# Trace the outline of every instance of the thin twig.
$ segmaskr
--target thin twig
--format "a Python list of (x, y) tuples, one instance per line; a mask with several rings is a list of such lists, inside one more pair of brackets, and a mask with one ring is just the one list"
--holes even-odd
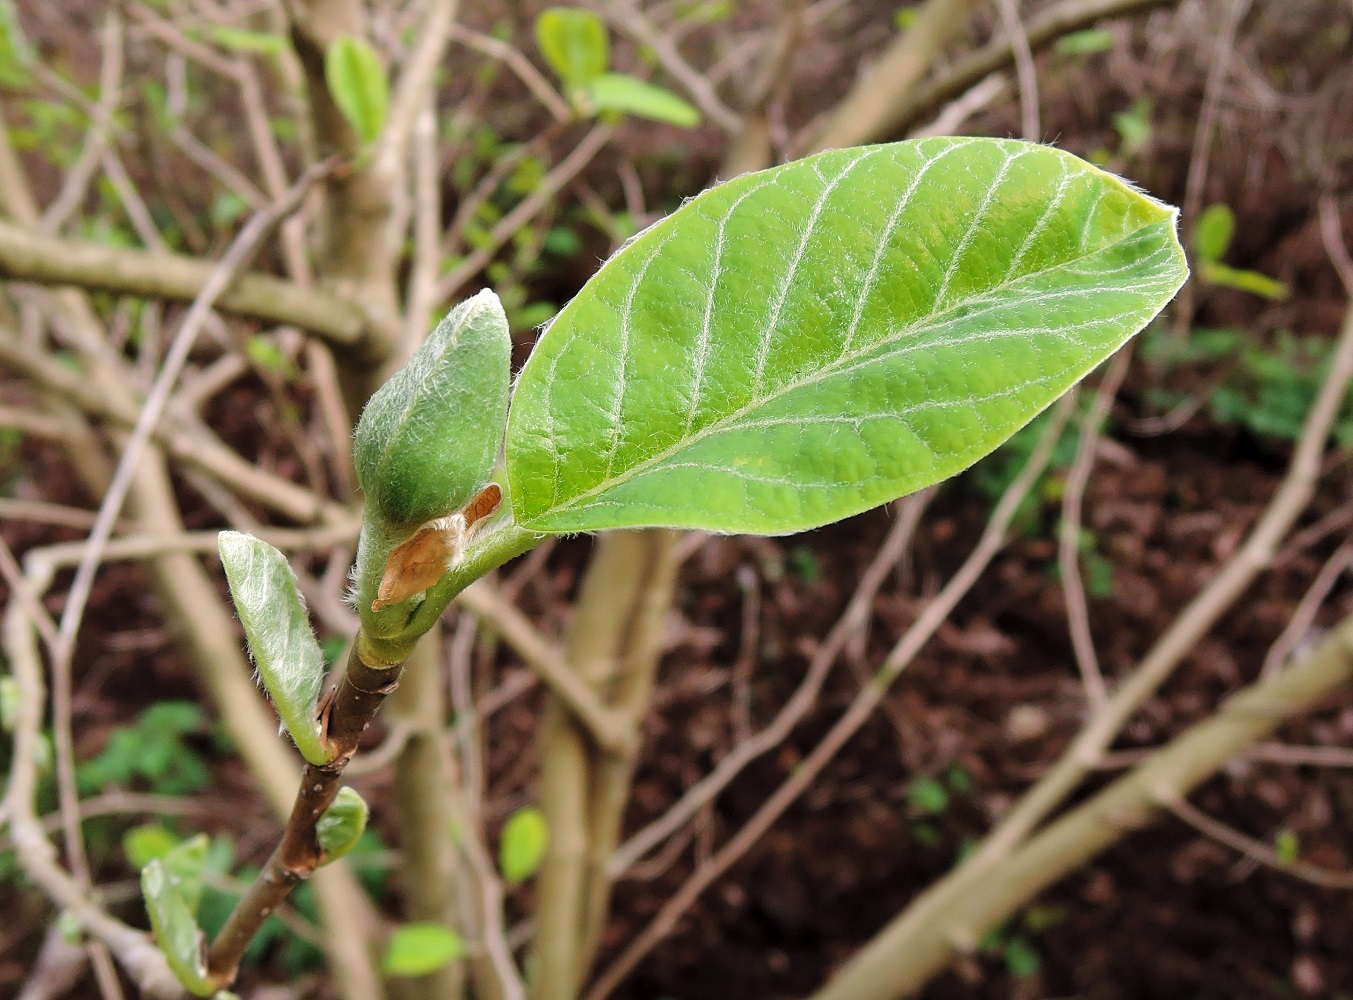
[(1066, 606), (1070, 636), (1088, 702), (1094, 711), (1107, 701), (1107, 691), (1096, 653), (1089, 621), (1089, 610), (1080, 569), (1080, 543), (1084, 495), (1092, 470), (1103, 425), (1130, 367), (1132, 348), (1130, 344), (1118, 352), (1109, 366), (1084, 420), (1078, 450), (1067, 476), (1059, 534), (1058, 562)]
[(909, 665), (1005, 545), (1008, 528), (1022, 502), (1042, 474), (1069, 415), (1073, 401), (1069, 395), (1062, 397), (1028, 461), (998, 502), (983, 533), (971, 554), (889, 653), (871, 681), (863, 687), (828, 732), (734, 836), (695, 871), (587, 991), (584, 1000), (604, 1000), (651, 949), (676, 927), (678, 920), (710, 885), (746, 854), (868, 720), (899, 675)]
[(610, 139), (614, 130), (611, 125), (596, 125), (562, 161), (549, 171), (532, 193), (515, 206), (491, 229), (482, 246), (478, 247), (437, 284), (436, 302), (445, 303), (454, 297), (467, 282), (484, 268), (503, 245), (521, 228), (552, 203), (554, 196), (593, 160)]
[(1039, 121), (1039, 101), (1036, 70), (1028, 37), (1020, 17), (1017, 0), (997, 0), (997, 7), (1015, 60), (1019, 91), (1023, 137), (1026, 141), (1037, 142), (1042, 137)]
[(464, 589), (456, 601), (489, 623), (581, 722), (598, 745), (612, 752), (622, 753), (633, 744), (634, 734), (618, 714), (603, 703), (592, 689), (578, 677), (552, 645), (534, 627), (526, 616), (498, 596), (486, 581), (481, 580)]
[(69, 591), (52, 656), (53, 726), (60, 802), (66, 821), (66, 848), (77, 875), (85, 866), (83, 844), (78, 818), (78, 795), (74, 779), (74, 752), (71, 728), (71, 671), (75, 641), (101, 556), (132, 483), (132, 477), (170, 395), (171, 390), (214, 303), (246, 265), (280, 219), (296, 209), (312, 183), (329, 170), (330, 163), (309, 171), (294, 188), (288, 199), (254, 217), (244, 227), (185, 316), (154, 386), (146, 399), (100, 509)]
[[(1195, 223), (1201, 209), (1214, 131), (1223, 88), (1228, 76), (1237, 32), (1252, 0), (1230, 0), (1223, 15), (1223, 21), (1212, 48), (1209, 66), (1191, 154), (1180, 218), (1181, 226), (1187, 229)], [(1194, 311), (1194, 283), (1189, 281), (1176, 302), (1173, 329), (1177, 336), (1184, 336), (1192, 322)]]
[(1353, 889), (1353, 871), (1332, 870), (1308, 862), (1284, 860), (1272, 847), (1233, 828), (1190, 804), (1187, 800), (1180, 798), (1168, 806), (1170, 812), (1187, 824), (1207, 836), (1235, 850), (1261, 865), (1289, 874), (1322, 888), (1345, 890)]
[(451, 30), (452, 39), (489, 57), (503, 62), (524, 84), (557, 122), (569, 122), (575, 117), (573, 110), (544, 77), (515, 46), (456, 23)]
[(0, 811), (6, 813), (18, 860), (24, 872), (56, 903), (75, 917), (85, 931), (106, 944), (148, 1000), (181, 1000), (183, 989), (169, 968), (161, 951), (145, 934), (113, 918), (90, 900), (78, 882), (57, 863), (54, 851), (33, 811), (37, 782), (37, 763), (45, 698), (40, 662), (30, 623), (15, 601), (10, 602), (4, 617), (4, 647), (18, 696), (8, 787)]
[(60, 191), (43, 213), (41, 229), (44, 233), (56, 233), (83, 202), (100, 164), (112, 127), (113, 116), (120, 102), (124, 61), (124, 33), (121, 13), (113, 7), (105, 16), (100, 47), (102, 62), (100, 72), (99, 96), (93, 119), (76, 162), (68, 169)]
[(1261, 677), (1271, 677), (1278, 673), (1301, 641), (1309, 634), (1315, 618), (1328, 595), (1346, 571), (1353, 567), (1353, 541), (1347, 541), (1338, 548), (1324, 564), (1301, 599), (1287, 624), (1267, 653), (1260, 673)]
[(897, 520), (864, 573), (843, 612), (813, 656), (801, 682), (770, 723), (747, 740), (738, 742), (710, 773), (690, 787), (674, 805), (624, 843), (610, 861), (609, 870), (616, 879), (632, 869), (646, 855), (692, 819), (704, 806), (713, 801), (749, 764), (781, 744), (817, 704), (822, 686), (850, 637), (862, 629), (869, 619), (875, 595), (910, 547), (921, 517), (936, 491), (926, 490), (899, 501), (895, 506)]
[[(888, 940), (906, 940), (929, 931), (944, 909), (990, 879), (991, 873), (1028, 845), (1035, 829), (1073, 792), (1098, 763), (1123, 726), (1171, 675), (1177, 665), (1270, 563), (1279, 544), (1310, 502), (1321, 467), (1321, 457), (1333, 422), (1342, 405), (1353, 370), (1353, 302), (1348, 309), (1325, 382), (1309, 412), (1285, 478), (1243, 544), (1169, 626), (1127, 679), (1115, 690), (1103, 708), (1095, 714), (1049, 770), (1018, 801), (962, 865), (931, 888), (890, 925)], [(1335, 243), (1330, 256), (1337, 258), (1338, 232), (1326, 229), (1327, 240)]]

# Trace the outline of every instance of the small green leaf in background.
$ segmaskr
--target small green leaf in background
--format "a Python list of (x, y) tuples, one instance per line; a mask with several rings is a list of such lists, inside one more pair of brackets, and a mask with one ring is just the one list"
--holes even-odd
[(465, 951), (462, 939), (454, 930), (441, 924), (431, 922), (408, 923), (395, 930), (388, 942), (381, 965), (383, 973), (391, 976), (412, 977), (428, 975), (462, 957)]
[[(164, 954), (171, 970), (187, 990), (198, 996), (210, 996), (215, 990), (214, 984), (208, 979), (205, 958), (205, 939), (195, 920), (196, 899), (190, 901), (185, 895), (180, 875), (172, 870), (170, 856), (152, 861), (142, 870), (141, 885), (147, 912), (156, 941)], [(198, 892), (200, 892), (200, 871), (198, 877)]]
[(316, 835), (319, 843), (324, 852), (324, 865), (334, 861), (350, 852), (358, 843), (366, 826), (369, 811), (366, 803), (355, 789), (345, 786), (339, 790), (334, 800), (321, 816), (316, 825)]
[(501, 302), (491, 290), (485, 290), (454, 307), (407, 362), (371, 398), (361, 416), (354, 438), (354, 460), (357, 476), (367, 500), (367, 521), (373, 515), (410, 533), (424, 522), (460, 511), (486, 483), (498, 457), (508, 405), (511, 338)]
[(125, 832), (122, 838), (122, 846), (130, 864), (138, 870), (145, 867), (150, 861), (162, 858), (179, 844), (180, 838), (161, 824), (144, 824), (133, 827)]
[(287, 379), (296, 378), (299, 374), (299, 369), (274, 338), (257, 334), (247, 338), (244, 345), (244, 351), (249, 360), (260, 369)]
[(599, 111), (617, 111), (677, 126), (690, 128), (698, 125), (701, 119), (699, 111), (692, 105), (666, 90), (630, 75), (618, 73), (605, 73), (592, 80), (586, 87), (586, 95), (593, 108)]
[(1198, 261), (1219, 262), (1229, 248), (1234, 234), (1236, 223), (1234, 212), (1227, 205), (1218, 203), (1208, 206), (1199, 215), (1193, 227), (1193, 248)]
[(1285, 283), (1256, 271), (1234, 268), (1222, 263), (1221, 259), (1230, 247), (1235, 232), (1236, 220), (1233, 212), (1226, 204), (1212, 204), (1201, 212), (1193, 228), (1193, 249), (1199, 265), (1197, 274), (1205, 283), (1244, 291), (1269, 300), (1285, 300), (1291, 292)]
[(899, 31), (906, 31), (914, 26), (919, 16), (916, 8), (912, 7), (904, 7), (895, 12), (894, 19), (895, 25)]
[(18, 88), (26, 85), (37, 57), (35, 49), (22, 28), (14, 0), (0, 0), (0, 84)]
[(82, 944), (84, 937), (83, 927), (74, 913), (69, 910), (62, 910), (57, 919), (57, 929), (64, 942), (73, 947), (77, 947)]
[(1113, 124), (1121, 139), (1121, 153), (1126, 156), (1134, 156), (1144, 151), (1151, 141), (1153, 132), (1151, 116), (1154, 106), (1149, 98), (1141, 97), (1135, 101), (1128, 111), (1116, 113), (1112, 118)]
[(1028, 978), (1037, 974), (1041, 968), (1041, 958), (1030, 942), (1020, 936), (1015, 936), (1005, 943), (1004, 958), (1007, 970), (1014, 978)]
[(284, 555), (270, 544), (244, 533), (223, 530), (218, 536), (218, 549), (238, 615), (243, 626), (254, 663), (284, 725), (303, 756), (312, 764), (327, 764), (329, 755), (322, 742), (316, 708), (325, 673), (325, 659), (312, 631), (306, 609), (294, 575)]
[(1298, 835), (1290, 829), (1285, 828), (1278, 832), (1274, 840), (1274, 849), (1280, 863), (1289, 866), (1295, 863), (1298, 859), (1300, 851), (1300, 841)]
[(573, 8), (553, 7), (545, 10), (536, 18), (535, 35), (538, 46), (547, 63), (570, 92), (581, 90), (608, 69), (610, 60), (608, 32), (601, 20), (589, 11)]
[(0, 677), (0, 729), (7, 733), (13, 732), (16, 724), (20, 705), (19, 688), (13, 677), (6, 675)]
[(1087, 29), (1062, 35), (1054, 45), (1054, 51), (1062, 55), (1090, 55), (1110, 50), (1113, 45), (1113, 36), (1110, 31), (1102, 29)]
[(260, 32), (236, 28), (223, 25), (214, 25), (207, 28), (207, 37), (222, 48), (233, 52), (277, 56), (285, 52), (289, 47), (288, 40), (284, 34), (269, 32)]
[(365, 145), (373, 142), (383, 128), (388, 109), (389, 85), (385, 69), (378, 54), (370, 44), (361, 39), (349, 36), (339, 36), (325, 52), (325, 78), (331, 96)]
[(696, 197), (618, 251), (561, 311), (540, 338), (517, 380), (506, 437), (508, 491), (517, 524), (532, 531), (565, 532), (656, 526), (781, 535), (831, 523), (950, 477), (991, 452), (1146, 325), (1180, 287), (1188, 272), (1175, 233), (1177, 212), (1063, 150), (1009, 140), (949, 137), (836, 150), (728, 181)]
[(499, 854), (500, 869), (505, 881), (511, 884), (518, 884), (530, 878), (537, 870), (546, 852), (549, 837), (547, 824), (543, 813), (536, 806), (526, 806), (512, 813), (505, 823), (502, 831)]
[(949, 803), (949, 795), (943, 785), (935, 778), (925, 777), (913, 781), (908, 790), (907, 799), (914, 810), (923, 814), (941, 814), (947, 810)]
[(1216, 261), (1202, 261), (1199, 265), (1198, 273), (1200, 278), (1208, 284), (1232, 288), (1252, 294), (1271, 301), (1285, 300), (1290, 295), (1290, 289), (1285, 283), (1256, 271), (1234, 268)]

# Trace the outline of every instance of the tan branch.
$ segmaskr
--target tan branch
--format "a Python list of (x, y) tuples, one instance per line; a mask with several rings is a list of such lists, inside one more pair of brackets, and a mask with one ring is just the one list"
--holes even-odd
[(872, 715), (892, 685), (948, 617), (1006, 543), (1009, 526), (1024, 499), (1044, 471), (1069, 414), (1073, 398), (1065, 395), (1055, 408), (1039, 442), (1020, 473), (1001, 496), (974, 550), (888, 654), (884, 662), (822, 739), (740, 829), (684, 883), (585, 994), (585, 1000), (605, 1000), (644, 956), (674, 928), (681, 917), (709, 886), (747, 853), (805, 790)]
[(921, 924), (894, 920), (810, 1000), (897, 1000), (912, 995), (961, 953), (974, 951), (983, 936), (1043, 891), (1130, 833), (1158, 819), (1161, 811), (1177, 806), (1185, 796), (1253, 742), (1266, 736), (1288, 719), (1313, 708), (1353, 680), (1353, 621), (1350, 617), (1311, 655), (1275, 677), (1250, 686), (1226, 701), (1215, 715), (1187, 730), (1148, 760), (1046, 828), (995, 866), (932, 909)]
[[(1009, 66), (1015, 57), (1009, 38), (1001, 38), (957, 59), (920, 86), (903, 92), (894, 92), (887, 112), (876, 120), (877, 130), (866, 133), (857, 133), (854, 142), (881, 141), (906, 130), (949, 99), (965, 91), (992, 73)], [(1053, 43), (1064, 34), (1084, 28), (1104, 19), (1126, 16), (1170, 3), (1174, 0), (1062, 0), (1029, 18), (1023, 27), (1032, 51)]]
[[(34, 284), (74, 286), (88, 290), (189, 303), (197, 296), (213, 271), (213, 262), (182, 256), (106, 246), (40, 235), (7, 222), (0, 222), (0, 277)], [(370, 334), (368, 319), (360, 306), (326, 290), (303, 288), (291, 282), (265, 274), (251, 273), (241, 276), (216, 304), (220, 309), (271, 324), (295, 326), (308, 331), (338, 347), (353, 347)]]

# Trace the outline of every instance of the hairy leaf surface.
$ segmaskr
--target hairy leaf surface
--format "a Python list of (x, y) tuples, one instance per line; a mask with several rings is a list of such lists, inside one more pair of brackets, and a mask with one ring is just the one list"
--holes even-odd
[(218, 548), (237, 612), (242, 623), (255, 665), (284, 725), (305, 759), (314, 764), (328, 763), (329, 755), (323, 746), (316, 711), (325, 671), (324, 654), (316, 641), (294, 575), (284, 555), (272, 545), (247, 534), (225, 530), (218, 535)]
[(354, 459), (357, 475), (368, 502), (368, 509), (391, 525), (404, 526), (409, 534), (424, 522), (459, 511), (483, 488), (499, 455), (508, 403), (511, 338), (502, 305), (493, 292), (485, 290), (454, 307), (401, 369), (372, 396), (362, 414), (355, 433)]
[(833, 151), (735, 179), (696, 198), (619, 251), (560, 314), (541, 339), (520, 376), (507, 431), (508, 474), (515, 520), (531, 530), (559, 532), (656, 525), (771, 534), (808, 529), (848, 516), (954, 475), (994, 449), (1143, 327), (1173, 295), (1188, 273), (1175, 233), (1175, 212), (1069, 153), (1013, 140), (939, 138)]

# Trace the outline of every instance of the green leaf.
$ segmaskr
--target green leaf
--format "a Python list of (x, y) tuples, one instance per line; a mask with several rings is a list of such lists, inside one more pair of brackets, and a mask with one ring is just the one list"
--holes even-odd
[(630, 75), (618, 73), (606, 73), (593, 79), (586, 88), (586, 95), (592, 107), (598, 111), (612, 110), (682, 127), (692, 127), (699, 124), (702, 116), (695, 107), (668, 91)]
[(57, 930), (64, 941), (73, 947), (80, 946), (84, 939), (84, 932), (83, 927), (78, 918), (69, 910), (62, 910), (59, 914), (57, 920)]
[(331, 95), (364, 144), (369, 144), (378, 136), (384, 124), (388, 109), (389, 85), (385, 69), (378, 54), (370, 44), (361, 39), (349, 36), (340, 36), (329, 47), (325, 54), (325, 79)]
[(1152, 137), (1151, 114), (1154, 106), (1149, 98), (1143, 97), (1136, 100), (1128, 111), (1116, 113), (1112, 117), (1112, 122), (1122, 141), (1122, 154), (1131, 156), (1143, 151), (1150, 142)]
[(947, 810), (949, 803), (949, 796), (947, 791), (939, 781), (933, 778), (926, 777), (915, 780), (911, 785), (907, 793), (908, 801), (915, 811), (924, 814), (941, 814)]
[(382, 970), (387, 976), (414, 977), (427, 975), (462, 957), (466, 951), (460, 936), (451, 928), (432, 922), (404, 924), (394, 932), (389, 940), (382, 962)]
[(1176, 211), (1136, 192), (1121, 180), (1059, 150), (1009, 140), (940, 138), (834, 151), (730, 181), (692, 200), (619, 251), (562, 311), (541, 338), (519, 377), (507, 431), (509, 491), (517, 523), (531, 531), (564, 532), (658, 525), (768, 534), (798, 531), (830, 523), (952, 476), (986, 455), (1137, 333), (1175, 293), (1188, 272), (1174, 232)]
[(1199, 276), (1208, 284), (1237, 289), (1270, 300), (1284, 300), (1290, 295), (1290, 289), (1285, 283), (1261, 273), (1250, 270), (1233, 268), (1220, 262), (1203, 260), (1199, 267)]
[(1290, 829), (1284, 828), (1277, 833), (1274, 842), (1274, 849), (1280, 863), (1289, 866), (1293, 865), (1298, 859), (1300, 851), (1300, 841), (1298, 835)]
[(1017, 936), (1011, 938), (1006, 944), (1004, 950), (1004, 958), (1007, 970), (1014, 978), (1026, 978), (1036, 975), (1041, 967), (1041, 959), (1038, 953), (1030, 943), (1022, 937)]
[(491, 291), (486, 290), (455, 307), (400, 370), (374, 394), (362, 414), (355, 436), (354, 457), (358, 478), (368, 502), (368, 517), (373, 509), (385, 522), (412, 530), (426, 521), (460, 511), (486, 482), (498, 456), (507, 409), (511, 339), (501, 303)]
[(233, 52), (277, 56), (285, 52), (289, 46), (288, 40), (283, 34), (271, 32), (260, 32), (230, 27), (223, 25), (214, 25), (207, 28), (207, 37), (221, 47)]
[(306, 609), (294, 575), (284, 555), (272, 545), (244, 533), (223, 530), (218, 537), (218, 548), (232, 595), (256, 667), (284, 725), (302, 755), (312, 764), (326, 764), (331, 757), (322, 740), (316, 709), (326, 670), (323, 654), (312, 632)]
[(608, 32), (599, 17), (589, 11), (573, 8), (553, 7), (545, 10), (536, 18), (535, 35), (538, 47), (550, 67), (570, 91), (580, 90), (607, 71), (610, 61)]
[(142, 824), (127, 830), (122, 837), (123, 849), (130, 863), (137, 869), (141, 869), (152, 860), (162, 858), (179, 844), (180, 838), (160, 824)]
[(9, 733), (13, 732), (17, 722), (20, 705), (20, 695), (17, 683), (12, 676), (0, 676), (0, 730)]
[(1062, 35), (1054, 45), (1054, 51), (1063, 55), (1090, 55), (1106, 51), (1112, 48), (1113, 36), (1110, 31), (1102, 29), (1087, 29)]
[(147, 912), (156, 941), (164, 954), (171, 970), (186, 989), (197, 996), (210, 996), (216, 987), (208, 977), (205, 959), (205, 939), (194, 918), (194, 910), (185, 898), (176, 879), (168, 870), (166, 861), (152, 860), (142, 871), (141, 884)]
[(548, 827), (543, 813), (536, 806), (528, 806), (517, 810), (509, 816), (502, 830), (499, 853), (499, 867), (505, 881), (512, 884), (519, 884), (534, 875), (544, 857), (549, 839)]
[(349, 853), (358, 843), (366, 826), (369, 811), (366, 803), (355, 789), (344, 787), (339, 790), (335, 799), (316, 823), (316, 835), (324, 854), (323, 864), (327, 864)]
[(1193, 228), (1193, 248), (1198, 261), (1217, 262), (1225, 255), (1231, 243), (1234, 234), (1236, 222), (1233, 212), (1226, 204), (1212, 204), (1201, 212)]

